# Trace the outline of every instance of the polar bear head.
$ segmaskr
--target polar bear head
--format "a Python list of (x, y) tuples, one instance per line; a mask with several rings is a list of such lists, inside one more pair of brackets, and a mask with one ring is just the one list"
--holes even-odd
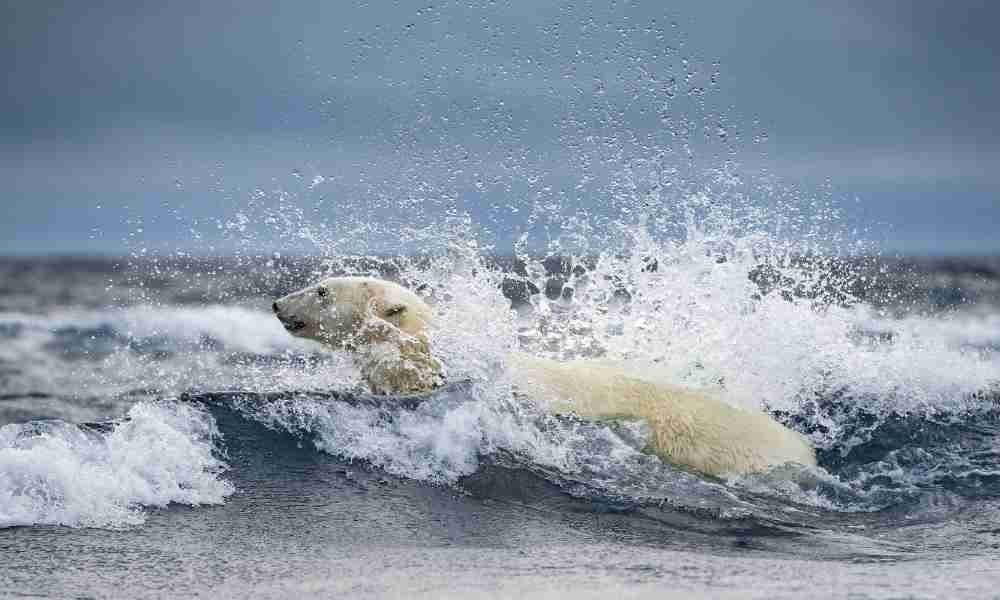
[(274, 302), (272, 307), (277, 317), (288, 331), (296, 336), (315, 340), (339, 349), (356, 350), (400, 336), (424, 340), (426, 328), (431, 318), (431, 308), (412, 291), (392, 282), (364, 277), (332, 277), (283, 297)]
[(362, 277), (334, 277), (285, 296), (273, 302), (273, 310), (286, 329), (294, 335), (314, 340), (352, 353), (371, 391), (381, 394), (392, 394), (428, 391), (443, 384), (444, 374), (441, 363), (434, 358), (429, 349), (426, 331), (432, 315), (430, 307), (414, 293), (392, 282)]

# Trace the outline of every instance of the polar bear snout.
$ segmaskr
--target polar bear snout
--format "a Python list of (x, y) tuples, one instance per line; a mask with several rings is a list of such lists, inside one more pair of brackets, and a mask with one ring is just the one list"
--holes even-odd
[(281, 303), (285, 298), (272, 302), (272, 310), (285, 329), (291, 333), (295, 333), (300, 332), (307, 327), (307, 322), (281, 304)]
[(292, 332), (300, 331), (305, 328), (306, 324), (305, 322), (283, 314), (279, 305), (275, 302), (272, 306), (273, 311), (275, 312), (276, 316), (287, 331)]

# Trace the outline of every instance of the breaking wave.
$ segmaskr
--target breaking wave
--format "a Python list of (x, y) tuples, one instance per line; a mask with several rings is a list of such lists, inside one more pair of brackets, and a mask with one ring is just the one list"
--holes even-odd
[(93, 527), (122, 527), (144, 523), (146, 507), (162, 507), (172, 503), (191, 505), (219, 504), (235, 490), (224, 478), (225, 464), (218, 455), (214, 443), (219, 434), (211, 417), (195, 407), (171, 403), (141, 403), (134, 406), (121, 421), (103, 426), (83, 426), (57, 421), (38, 421), (4, 426), (0, 431), (0, 527), (45, 524)]

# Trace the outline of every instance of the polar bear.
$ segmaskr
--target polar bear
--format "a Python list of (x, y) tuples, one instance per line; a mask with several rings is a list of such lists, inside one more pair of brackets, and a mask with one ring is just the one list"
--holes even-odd
[[(519, 390), (553, 413), (571, 413), (589, 419), (639, 418), (647, 422), (652, 433), (648, 451), (673, 464), (713, 476), (734, 475), (758, 472), (787, 463), (815, 466), (815, 452), (804, 436), (785, 427), (762, 412), (741, 409), (706, 394), (637, 377), (618, 365), (594, 360), (554, 361), (516, 352), (504, 358)], [(288, 332), (352, 354), (368, 387), (377, 394), (398, 394), (429, 391), (445, 383), (442, 364), (431, 354), (427, 334), (433, 311), (417, 294), (393, 282), (364, 277), (332, 277), (276, 300), (272, 309)]]

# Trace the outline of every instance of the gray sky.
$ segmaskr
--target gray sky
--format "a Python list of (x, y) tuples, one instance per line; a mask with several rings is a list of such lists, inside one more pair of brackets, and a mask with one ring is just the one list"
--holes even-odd
[(908, 253), (1000, 253), (1000, 81), (1000, 5), (992, 2), (899, 1), (533, 2), (410, 3), (406, 2), (150, 2), (133, 0), (116, 2), (6, 2), (0, 9), (0, 65), (8, 80), (0, 97), (0, 253), (120, 253), (139, 219), (151, 245), (204, 249), (207, 242), (190, 240), (192, 226), (203, 233), (247, 204), (286, 201), (331, 221), (399, 218), (401, 202), (418, 202), (429, 217), (457, 206), (496, 230), (517, 229), (518, 207), (591, 181), (563, 207), (608, 210), (600, 187), (632, 156), (676, 156), (688, 127), (725, 130), (722, 141), (690, 135), (689, 143), (704, 164), (735, 157), (751, 177), (763, 168), (797, 190), (829, 189), (845, 203), (845, 220), (865, 228), (887, 250)]

